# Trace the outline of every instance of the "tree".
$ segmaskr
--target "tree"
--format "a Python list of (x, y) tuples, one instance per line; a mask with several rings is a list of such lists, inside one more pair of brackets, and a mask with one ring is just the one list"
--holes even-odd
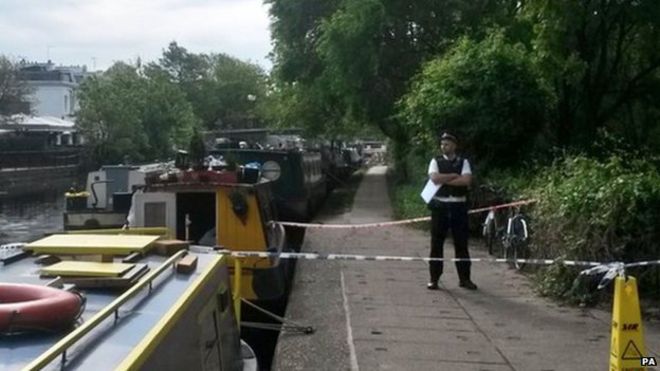
[(192, 104), (195, 115), (200, 118), (206, 128), (211, 129), (238, 127), (248, 127), (260, 121), (260, 106), (265, 103), (268, 83), (266, 73), (258, 66), (238, 59), (225, 54), (195, 54), (173, 41), (164, 52), (158, 64), (153, 63), (148, 66), (148, 70), (160, 70), (185, 93), (187, 100)]
[(117, 62), (100, 76), (93, 76), (87, 79), (81, 84), (79, 94), (80, 109), (76, 117), (77, 125), (87, 140), (89, 149), (95, 166), (105, 163), (122, 163), (126, 157), (136, 161), (146, 160), (147, 156), (148, 138), (142, 127), (142, 108), (145, 104), (145, 83), (139, 75), (136, 67), (121, 62)]
[(80, 110), (77, 115), (77, 124), (89, 142), (88, 147), (95, 165), (106, 163), (120, 163), (126, 160), (140, 162), (169, 158), (176, 147), (181, 148), (187, 144), (193, 128), (198, 125), (198, 121), (183, 93), (162, 74), (153, 70), (145, 70), (119, 61), (101, 76), (95, 76), (85, 80), (80, 89)]
[(479, 42), (464, 37), (443, 56), (429, 62), (414, 82), (411, 90), (401, 101), (401, 116), (412, 133), (428, 148), (435, 148), (437, 135), (444, 129), (458, 131), (467, 147), (467, 151), (476, 157), (481, 164), (503, 167), (518, 166), (534, 146), (539, 135), (547, 125), (547, 107), (552, 102), (550, 94), (535, 71), (530, 54), (522, 45), (509, 43), (501, 32), (496, 32)]
[[(569, 143), (578, 147), (588, 146), (599, 128), (611, 127), (627, 138), (636, 133), (638, 140), (646, 137), (658, 121), (658, 102), (660, 57), (660, 7), (656, 1), (648, 0), (530, 0), (525, 2), (520, 15), (534, 26), (534, 44), (540, 68), (552, 84), (557, 96), (555, 136), (569, 138)], [(641, 126), (646, 129), (635, 130)]]
[[(482, 0), (472, 1), (426, 0), (411, 2), (392, 0), (341, 0), (322, 2), (299, 0), (272, 0), (273, 33), (275, 48), (275, 76), (282, 82), (293, 84), (306, 96), (317, 96), (330, 114), (321, 118), (326, 126), (343, 128), (346, 122), (375, 126), (398, 143), (406, 143), (409, 139), (405, 130), (396, 119), (395, 104), (407, 90), (410, 79), (417, 73), (424, 62), (441, 53), (462, 33), (485, 34), (484, 24), (495, 24), (511, 16), (516, 10), (517, 2), (510, 0)], [(337, 121), (338, 114), (345, 118)]]
[(176, 85), (170, 82), (165, 75), (151, 70), (145, 70), (146, 90), (145, 104), (142, 110), (142, 125), (149, 139), (150, 153), (157, 158), (163, 159), (171, 157), (174, 148), (185, 148), (194, 128), (200, 126), (200, 120), (195, 116), (192, 104), (187, 100), (184, 92)]
[(212, 111), (213, 128), (244, 128), (262, 125), (261, 105), (266, 104), (268, 89), (268, 81), (265, 72), (258, 66), (224, 54), (212, 55), (212, 67), (211, 92), (215, 101), (213, 105), (209, 107)]
[(30, 114), (28, 95), (32, 93), (25, 81), (21, 78), (19, 69), (16, 64), (12, 63), (7, 57), (0, 55), (0, 116), (8, 116), (19, 113)]

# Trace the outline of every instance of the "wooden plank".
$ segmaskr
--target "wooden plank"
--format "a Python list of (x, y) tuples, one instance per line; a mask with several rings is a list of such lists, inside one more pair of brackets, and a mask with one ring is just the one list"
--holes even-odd
[(140, 278), (146, 274), (149, 270), (148, 266), (145, 264), (136, 264), (133, 268), (120, 277), (62, 277), (62, 279), (65, 283), (72, 284), (79, 288), (126, 288), (131, 286), (137, 282)]
[(185, 257), (180, 260), (176, 263), (176, 269), (178, 273), (182, 273), (187, 274), (191, 273), (196, 269), (197, 265), (197, 260), (198, 260), (197, 256), (191, 255), (186, 255)]
[(41, 269), (41, 274), (45, 276), (56, 276), (58, 275), (64, 277), (68, 276), (97, 277), (116, 277), (120, 276), (124, 273), (133, 268), (134, 264), (116, 263), (102, 263), (78, 261), (64, 261)]
[(89, 254), (112, 255), (128, 255), (134, 252), (139, 252), (146, 253), (159, 236), (129, 235), (95, 235), (55, 234), (28, 244), (24, 248), (27, 250), (31, 250), (36, 253), (85, 255)]

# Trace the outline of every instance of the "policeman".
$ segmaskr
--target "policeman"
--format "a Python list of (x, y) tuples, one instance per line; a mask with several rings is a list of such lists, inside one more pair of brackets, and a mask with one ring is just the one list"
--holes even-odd
[[(468, 244), (468, 225), (467, 200), (468, 188), (472, 180), (471, 166), (468, 160), (456, 154), (457, 140), (455, 136), (446, 132), (440, 136), (440, 148), (443, 156), (438, 156), (430, 161), (428, 172), (430, 180), (437, 185), (441, 186), (429, 204), (429, 208), (432, 210), (431, 245), (430, 258), (443, 258), (443, 246), (448, 230), (451, 229), (456, 258), (469, 259)], [(459, 286), (471, 290), (476, 290), (477, 286), (470, 279), (471, 262), (467, 261), (455, 262), (459, 278)], [(443, 271), (443, 261), (431, 261), (429, 265), (430, 273), (430, 280), (426, 287), (431, 290), (437, 290), (440, 277)]]

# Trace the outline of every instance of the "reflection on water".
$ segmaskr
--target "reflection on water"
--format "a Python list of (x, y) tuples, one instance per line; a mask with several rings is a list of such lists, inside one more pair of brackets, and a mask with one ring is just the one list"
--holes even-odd
[(14, 242), (24, 242), (33, 240), (42, 236), (46, 233), (57, 231), (62, 229), (62, 214), (64, 210), (64, 202), (63, 191), (55, 191), (46, 193), (22, 197), (7, 199), (0, 198), (0, 244)]

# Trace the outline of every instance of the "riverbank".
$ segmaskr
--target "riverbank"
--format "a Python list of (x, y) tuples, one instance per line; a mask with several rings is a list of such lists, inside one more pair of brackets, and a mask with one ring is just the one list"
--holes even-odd
[(80, 177), (79, 165), (63, 165), (65, 166), (43, 167), (15, 168), (10, 168), (0, 169), (0, 197), (7, 198), (18, 197), (37, 194), (54, 190), (68, 189), (73, 183), (78, 181)]

